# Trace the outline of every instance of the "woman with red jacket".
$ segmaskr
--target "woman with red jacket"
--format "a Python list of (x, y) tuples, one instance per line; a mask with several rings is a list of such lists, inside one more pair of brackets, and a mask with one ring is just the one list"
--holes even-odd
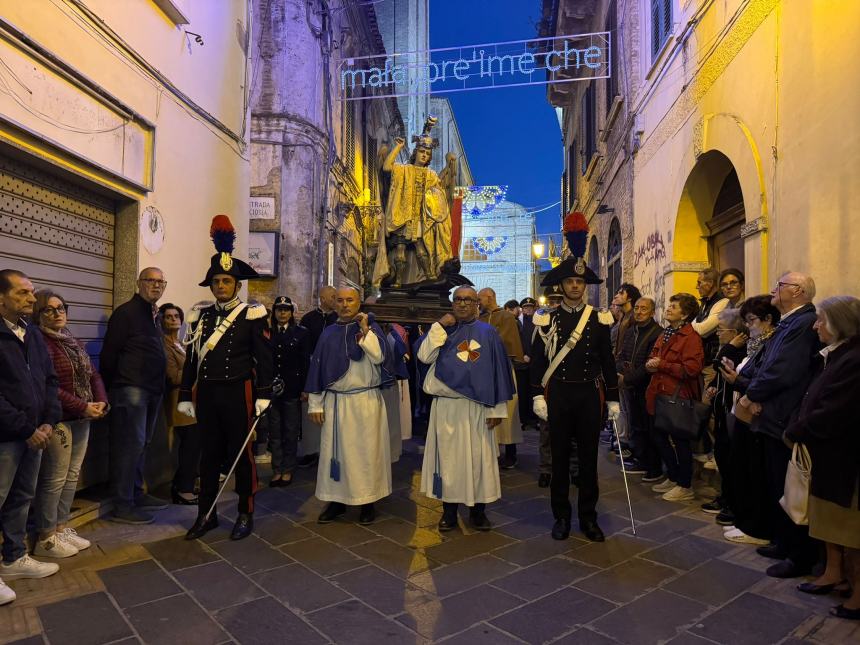
[(691, 439), (672, 437), (654, 428), (656, 397), (660, 395), (677, 396), (683, 399), (701, 400), (701, 375), (704, 365), (704, 352), (701, 337), (690, 324), (699, 310), (697, 299), (689, 293), (678, 293), (671, 297), (665, 311), (665, 318), (668, 325), (656, 342), (645, 367), (652, 375), (646, 394), (646, 404), (649, 417), (650, 431), (667, 470), (667, 479), (651, 488), (656, 492), (663, 493), (663, 499), (671, 501), (687, 501), (695, 498), (691, 487), (693, 464)]
[(56, 426), (48, 446), (43, 453), (37, 490), (33, 505), (38, 539), (34, 551), (35, 555), (58, 558), (69, 557), (90, 546), (90, 542), (77, 534), (74, 529), (66, 527), (89, 437), (90, 422), (106, 415), (107, 397), (101, 377), (92, 365), (85, 349), (67, 328), (68, 306), (63, 298), (47, 289), (35, 293), (34, 319), (43, 336), (59, 380), (58, 397), (62, 407), (62, 422)]

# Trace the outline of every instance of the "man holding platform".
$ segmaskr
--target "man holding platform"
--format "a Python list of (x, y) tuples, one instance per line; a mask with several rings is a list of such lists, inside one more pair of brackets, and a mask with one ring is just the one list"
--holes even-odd
[(533, 405), (536, 415), (549, 422), (552, 459), (551, 502), (555, 523), (551, 536), (558, 540), (568, 539), (571, 526), (571, 505), (569, 499), (569, 462), (572, 438), (576, 440), (579, 462), (579, 484), (578, 511), (580, 529), (590, 541), (604, 542), (604, 535), (597, 523), (596, 505), (598, 498), (597, 459), (599, 436), (602, 425), (604, 399), (607, 403), (610, 419), (616, 420), (620, 413), (616, 371), (610, 339), (611, 313), (596, 311), (583, 300), (587, 284), (598, 284), (603, 281), (584, 262), (588, 226), (583, 214), (575, 212), (567, 216), (564, 229), (571, 255), (548, 273), (542, 282), (542, 286), (561, 285), (563, 293), (562, 304), (552, 312), (533, 318), (537, 331), (531, 353), (531, 379), (534, 396)]
[(478, 295), (473, 288), (464, 286), (455, 290), (453, 298), (453, 314), (446, 314), (432, 326), (418, 350), (418, 360), (430, 365), (424, 383), (424, 391), (433, 396), (422, 470), (421, 493), (443, 499), (443, 515), (439, 525), (439, 531), (448, 531), (457, 526), (457, 505), (463, 503), (470, 507), (470, 522), (476, 530), (489, 531), (491, 525), (485, 513), (485, 504), (500, 499), (501, 492), (495, 441), (493, 430), (508, 413), (508, 403), (514, 396), (513, 378), (506, 350), (499, 335), (491, 325), (478, 321)]
[(392, 355), (382, 329), (367, 314), (359, 312), (361, 301), (359, 292), (351, 286), (337, 290), (338, 322), (324, 329), (312, 357), (306, 387), (309, 397), (308, 415), (311, 421), (322, 426), (316, 495), (321, 500), (330, 502), (317, 521), (322, 524), (329, 523), (346, 512), (346, 505), (361, 505), (359, 524), (368, 525), (375, 520), (374, 502), (390, 494), (392, 489), (388, 422), (386, 410), (380, 389), (394, 382)]
[(231, 255), (236, 234), (228, 217), (220, 215), (213, 219), (210, 233), (217, 252), (213, 255), (205, 278), (199, 285), (209, 287), (216, 300), (215, 304), (194, 307), (187, 317), (189, 327), (185, 342), (188, 348), (179, 394), (178, 410), (191, 417), (197, 416), (202, 444), (198, 519), (186, 535), (186, 539), (197, 539), (218, 525), (217, 511), (206, 517), (218, 494), (220, 469), (223, 464), (230, 464), (242, 450), (235, 471), (235, 487), (239, 497), (238, 515), (230, 537), (235, 541), (247, 537), (253, 530), (254, 495), (257, 489), (256, 467), (251, 443), (248, 439), (252, 414), (258, 416), (270, 405), (273, 373), (273, 360), (270, 342), (264, 335), (267, 311), (262, 305), (249, 305), (239, 300), (240, 280), (260, 278), (252, 267)]

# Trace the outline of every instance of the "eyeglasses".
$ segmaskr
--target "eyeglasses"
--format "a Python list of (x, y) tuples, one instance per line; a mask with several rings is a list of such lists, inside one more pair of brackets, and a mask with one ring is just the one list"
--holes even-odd
[(792, 283), (778, 282), (777, 285), (777, 289), (779, 289), (783, 287), (790, 286), (797, 287), (802, 289), (801, 285), (800, 285), (796, 283)]
[(740, 285), (740, 281), (734, 280), (736, 281), (729, 281), (721, 282), (719, 287), (724, 288), (738, 286)]
[(162, 279), (142, 278), (139, 280), (152, 286), (161, 287), (166, 287), (167, 281)]
[(65, 315), (67, 312), (67, 307), (60, 305), (62, 306), (56, 307), (47, 306), (42, 309), (40, 313), (53, 316)]
[(478, 302), (475, 298), (459, 297), (453, 297), (453, 304), (462, 304), (466, 305), (473, 304)]

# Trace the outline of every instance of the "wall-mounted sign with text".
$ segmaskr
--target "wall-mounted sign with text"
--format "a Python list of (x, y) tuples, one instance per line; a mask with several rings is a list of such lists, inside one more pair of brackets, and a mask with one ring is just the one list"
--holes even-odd
[(342, 60), (338, 66), (339, 100), (356, 100), (428, 94), (439, 94), (517, 86), (561, 83), (609, 77), (611, 68), (610, 32), (595, 33), (410, 52), (350, 58)]
[(249, 198), (249, 219), (275, 220), (275, 197), (255, 197), (253, 196)]

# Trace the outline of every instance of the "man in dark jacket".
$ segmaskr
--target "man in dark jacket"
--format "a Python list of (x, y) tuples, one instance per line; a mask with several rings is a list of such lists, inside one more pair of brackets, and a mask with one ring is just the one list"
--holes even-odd
[(639, 297), (632, 309), (632, 326), (626, 331), (621, 348), (617, 355), (616, 365), (619, 376), (619, 385), (627, 399), (629, 407), (628, 427), (630, 446), (633, 458), (629, 465), (625, 464), (628, 473), (641, 474), (644, 482), (659, 481), (662, 477), (662, 469), (659, 451), (649, 438), (645, 395), (651, 376), (645, 366), (653, 346), (662, 331), (662, 327), (654, 320), (655, 304), (653, 299), (646, 297)]
[[(528, 353), (531, 349), (532, 339), (534, 332), (533, 315), (537, 304), (534, 298), (527, 297), (518, 302), (521, 313), (519, 317), (520, 333), (524, 355), (522, 364), (516, 366), (516, 379), (518, 392), (530, 392), (529, 373), (529, 365), (530, 357)], [(530, 396), (519, 396), (519, 410), (521, 423), (524, 430), (528, 425), (538, 429), (539, 420), (533, 413)]]
[(167, 509), (167, 502), (146, 493), (144, 487), (144, 467), (146, 450), (151, 441), (159, 411), (166, 380), (166, 362), (161, 331), (157, 322), (158, 310), (156, 304), (163, 294), (167, 283), (161, 270), (150, 266), (141, 272), (137, 282), (138, 291), (129, 301), (116, 308), (109, 320), (100, 359), (100, 371), (108, 389), (111, 408), (110, 417), (110, 489), (115, 501), (112, 520), (132, 524), (147, 524), (155, 519), (149, 511)]
[(772, 303), (782, 314), (779, 324), (766, 346), (760, 363), (750, 363), (741, 371), (741, 375), (750, 379), (737, 405), (745, 407), (754, 415), (751, 428), (763, 441), (766, 460), (766, 476), (768, 480), (768, 493), (774, 506), (774, 546), (758, 548), (759, 554), (783, 560), (767, 569), (768, 576), (785, 578), (808, 575), (817, 557), (815, 545), (809, 537), (807, 527), (795, 525), (777, 505), (783, 491), (790, 451), (783, 442), (782, 434), (796, 415), (812, 377), (818, 355), (819, 341), (813, 326), (816, 320), (816, 310), (812, 303), (815, 293), (815, 283), (811, 277), (796, 272), (782, 274), (772, 292)]
[[(35, 326), (29, 325), (21, 318), (32, 314), (35, 301), (34, 288), (30, 280), (21, 272), (9, 269), (0, 271), (0, 315), (3, 319), (0, 329), (0, 523), (4, 537), (2, 549), (3, 563), (0, 567), (0, 579), (41, 578), (57, 573), (58, 565), (38, 562), (28, 556), (25, 541), (27, 516), (37, 483), (42, 453), (53, 431), (53, 425), (61, 419), (61, 409), (58, 397), (58, 381), (42, 336)], [(16, 594), (0, 580), (0, 604), (12, 603)]]

